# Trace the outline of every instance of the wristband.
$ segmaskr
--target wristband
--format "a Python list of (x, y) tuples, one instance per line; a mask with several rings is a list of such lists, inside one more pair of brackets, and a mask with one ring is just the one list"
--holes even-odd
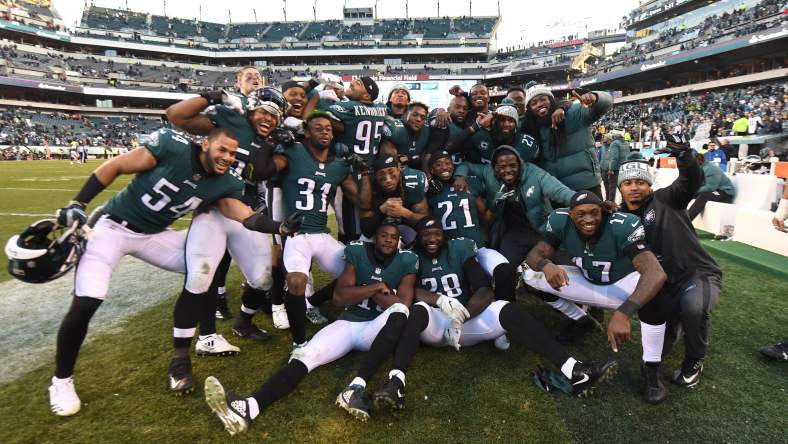
[(544, 267), (548, 264), (552, 264), (552, 262), (550, 259), (543, 257), (537, 263), (535, 269), (535, 271), (539, 272), (543, 271)]
[(630, 316), (641, 308), (640, 305), (634, 302), (630, 299), (625, 300), (616, 310), (625, 314), (628, 316)]
[(788, 219), (788, 198), (781, 198), (779, 205), (775, 214), (775, 218), (782, 222)]
[(71, 200), (78, 202), (84, 207), (97, 195), (107, 187), (100, 182), (94, 172), (85, 183), (76, 196)]

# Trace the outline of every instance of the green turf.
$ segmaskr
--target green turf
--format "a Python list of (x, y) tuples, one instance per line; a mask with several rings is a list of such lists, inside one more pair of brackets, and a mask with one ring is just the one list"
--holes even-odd
[[(356, 352), (309, 375), (295, 392), (268, 409), (237, 442), (448, 442), (667, 442), (678, 443), (733, 442), (782, 442), (788, 423), (786, 417), (785, 366), (765, 361), (754, 351), (758, 346), (779, 341), (786, 333), (785, 279), (759, 271), (717, 254), (725, 275), (721, 304), (713, 314), (712, 341), (703, 380), (696, 390), (681, 390), (672, 385), (667, 403), (652, 407), (640, 402), (639, 344), (626, 344), (621, 353), (619, 375), (585, 400), (538, 392), (529, 374), (541, 361), (515, 344), (507, 353), (496, 350), (489, 342), (457, 352), (447, 349), (423, 349), (417, 356), (408, 375), (408, 397), (406, 410), (396, 415), (374, 415), (368, 424), (358, 423), (332, 404), (337, 393), (350, 381), (363, 356)], [(49, 414), (46, 389), (54, 365), (50, 359), (12, 383), (0, 385), (0, 443), (36, 443), (137, 442), (196, 443), (227, 442), (229, 437), (202, 400), (202, 390), (181, 399), (170, 395), (165, 388), (170, 349), (172, 297), (128, 320), (119, 331), (105, 334), (84, 347), (77, 365), (77, 389), (84, 403), (81, 413), (68, 419)], [(243, 351), (235, 358), (194, 359), (196, 380), (212, 374), (240, 393), (249, 393), (285, 362), (290, 342), (288, 334), (276, 331), (270, 343), (262, 345), (231, 338)], [(0, 187), (77, 189), (97, 163), (72, 167), (68, 162), (0, 162)], [(1, 189), (0, 212), (36, 213), (52, 211), (70, 198), (73, 192), (13, 192)], [(601, 333), (571, 349), (578, 356), (600, 360), (610, 354)], [(550, 309), (526, 296), (522, 301), (553, 329), (563, 321)], [(4, 217), (0, 232), (4, 239), (37, 217)], [(229, 278), (231, 306), (238, 308), (241, 277), (234, 267)], [(665, 373), (677, 366), (682, 349), (678, 346), (665, 365)], [(270, 318), (258, 316), (260, 325), (273, 332)], [(229, 324), (220, 321), (218, 330), (229, 338)], [(369, 385), (373, 389), (381, 383), (384, 370)], [(48, 179), (64, 176), (76, 177), (55, 182)], [(332, 318), (338, 312), (334, 307), (325, 310)], [(32, 176), (42, 180), (24, 181)]]
[[(734, 241), (715, 241), (711, 233), (700, 231), (699, 234), (701, 241), (707, 250), (713, 253), (748, 265), (756, 269), (772, 274), (776, 275), (784, 279), (788, 279), (788, 257), (742, 243)], [(770, 226), (764, 229), (772, 229)]]

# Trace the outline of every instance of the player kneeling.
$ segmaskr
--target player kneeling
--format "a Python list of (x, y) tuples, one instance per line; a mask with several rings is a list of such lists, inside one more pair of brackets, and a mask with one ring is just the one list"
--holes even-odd
[(226, 430), (232, 435), (246, 431), (250, 422), (272, 403), (293, 391), (306, 374), (318, 367), (338, 359), (354, 350), (369, 351), (365, 362), (349, 386), (338, 395), (336, 403), (359, 419), (366, 420), (369, 415), (369, 406), (364, 394), (366, 383), (395, 346), (407, 321), (408, 307), (413, 300), (418, 262), (416, 254), (397, 250), (400, 236), (397, 226), (385, 223), (378, 228), (372, 243), (354, 242), (345, 248), (345, 267), (338, 279), (334, 297), (335, 302), (346, 307), (338, 320), (324, 327), (305, 345), (294, 350), (288, 364), (266, 381), (255, 394), (246, 398), (240, 397), (228, 390), (213, 376), (205, 380), (206, 402), (224, 424)]
[(555, 341), (542, 324), (530, 316), (520, 305), (501, 300), (495, 301), (491, 283), (476, 258), (476, 247), (473, 241), (463, 238), (447, 239), (439, 222), (431, 216), (419, 222), (417, 229), (416, 251), (418, 252), (420, 288), (415, 291), (417, 301), (411, 309), (409, 319), (394, 353), (393, 368), (385, 385), (373, 395), (376, 408), (392, 407), (399, 409), (404, 408), (405, 374), (418, 349), (420, 341), (431, 346), (469, 346), (507, 334), (513, 341), (522, 343), (557, 366), (571, 382), (575, 396), (585, 396), (594, 385), (611, 374), (616, 361), (611, 361), (600, 367), (579, 362), (573, 358)]
[[(527, 270), (523, 278), (529, 286), (558, 297), (548, 303), (574, 320), (583, 319), (585, 323), (592, 322), (574, 303), (616, 310), (608, 323), (608, 337), (614, 352), (618, 352), (618, 344), (630, 339), (630, 317), (635, 311), (639, 314), (643, 346), (642, 367), (646, 387), (645, 398), (648, 403), (660, 403), (666, 398), (667, 392), (659, 373), (665, 330), (665, 316), (659, 299), (655, 299), (666, 279), (666, 275), (656, 257), (645, 244), (645, 231), (639, 217), (625, 213), (606, 213), (598, 196), (589, 191), (579, 191), (572, 198), (569, 210), (561, 209), (552, 212), (544, 229), (544, 238), (528, 254), (527, 263), (535, 272)], [(559, 246), (571, 255), (576, 266), (557, 266), (549, 260)]]

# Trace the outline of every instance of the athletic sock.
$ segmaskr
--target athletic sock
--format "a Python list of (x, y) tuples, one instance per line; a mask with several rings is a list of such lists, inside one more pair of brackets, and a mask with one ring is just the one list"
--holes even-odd
[(177, 347), (175, 348), (174, 348), (172, 357), (176, 359), (181, 358), (188, 358), (189, 356), (189, 348), (187, 347)]
[(664, 343), (664, 339), (666, 327), (665, 323), (658, 325), (652, 325), (640, 321), (643, 353), (642, 358), (644, 362), (661, 362), (662, 351)]
[(577, 362), (575, 359), (570, 357), (561, 366), (561, 371), (567, 378), (571, 380), (572, 376), (572, 373), (574, 366)]
[(219, 296), (217, 287), (212, 284), (209, 288), (208, 293), (204, 295), (204, 297), (199, 324), (200, 330), (200, 334), (205, 336), (216, 333), (216, 316), (215, 314)]
[(284, 303), (290, 325), (290, 329), (293, 340), (294, 343), (301, 344), (306, 341), (306, 313), (306, 298), (302, 295), (294, 295), (287, 291), (284, 298)]
[(570, 301), (560, 298), (559, 298), (554, 301), (548, 301), (547, 303), (555, 309), (564, 314), (571, 319), (576, 321), (586, 316), (586, 313), (581, 310), (576, 304)]
[(257, 401), (259, 412), (264, 410), (274, 402), (280, 399), (293, 391), (305, 376), (308, 372), (306, 365), (297, 359), (292, 359), (287, 365), (282, 368), (264, 383), (252, 397)]
[(319, 307), (323, 303), (333, 298), (334, 290), (336, 286), (336, 280), (334, 280), (316, 292), (308, 298), (308, 302), (314, 307)]
[(501, 325), (507, 333), (510, 339), (521, 343), (538, 354), (546, 358), (557, 367), (561, 367), (570, 357), (568, 353), (554, 338), (547, 330), (542, 323), (531, 316), (521, 305), (513, 303), (508, 303), (501, 310), (499, 314), (499, 321)]
[(395, 349), (403, 330), (407, 323), (407, 317), (404, 313), (396, 312), (390, 314), (385, 324), (378, 333), (371, 345), (357, 376), (366, 380), (370, 380), (383, 362)]
[(175, 348), (186, 348), (190, 347), (192, 339), (195, 333), (202, 309), (202, 304), (206, 298), (205, 294), (198, 294), (192, 293), (184, 288), (181, 294), (175, 304), (173, 311), (174, 326), (173, 331), (173, 343)]
[(272, 287), (270, 291), (271, 295), (271, 300), (273, 305), (280, 305), (284, 303), (284, 292), (285, 276), (283, 268), (280, 266), (272, 266), (272, 278), (273, 282)]
[(404, 372), (406, 372), (419, 347), (421, 333), (427, 327), (429, 320), (429, 316), (426, 308), (422, 305), (413, 305), (411, 310), (403, 332), (395, 351), (392, 368)]
[(72, 376), (79, 351), (87, 333), (89, 322), (93, 315), (102, 303), (102, 300), (90, 297), (74, 296), (71, 305), (60, 326), (57, 338), (56, 363), (55, 376), (61, 379), (65, 379)]

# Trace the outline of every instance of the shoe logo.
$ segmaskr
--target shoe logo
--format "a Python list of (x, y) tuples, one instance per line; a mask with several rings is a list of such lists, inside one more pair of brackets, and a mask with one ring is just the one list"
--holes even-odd
[(584, 373), (582, 379), (577, 382), (573, 383), (573, 385), (576, 385), (581, 384), (587, 382), (591, 378), (588, 376), (589, 375)]
[(398, 387), (396, 394), (397, 392), (397, 396), (400, 398), (404, 397), (404, 395)]
[(246, 416), (246, 401), (244, 400), (235, 400), (230, 403), (231, 407), (235, 410), (241, 414), (241, 416)]
[(697, 372), (689, 377), (685, 376), (682, 376), (684, 383), (690, 383), (696, 378), (697, 374)]

